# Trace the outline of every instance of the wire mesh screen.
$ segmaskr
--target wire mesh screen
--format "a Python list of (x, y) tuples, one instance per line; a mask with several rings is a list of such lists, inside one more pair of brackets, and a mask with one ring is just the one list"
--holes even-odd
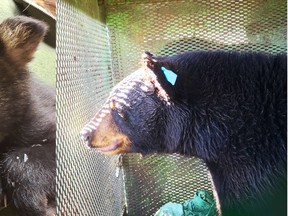
[(113, 84), (111, 66), (111, 58), (107, 28), (103, 25), (83, 14), (62, 1), (58, 1), (57, 8), (57, 215), (70, 216), (86, 215), (95, 216), (99, 215), (102, 216), (121, 215), (122, 210), (124, 203), (123, 177), (121, 172), (118, 172), (118, 157), (106, 157), (95, 152), (85, 149), (79, 137), (79, 132), (84, 124), (91, 118), (97, 108), (107, 96), (107, 94)]
[(179, 155), (165, 156), (153, 155), (143, 159), (140, 155), (136, 155), (125, 156), (123, 159), (123, 165), (125, 172), (125, 183), (127, 198), (128, 215), (154, 215), (159, 208), (166, 203), (171, 202), (183, 202), (188, 199), (193, 197), (194, 193), (199, 189), (203, 189), (211, 192), (211, 184), (209, 179), (207, 176), (207, 169), (201, 161), (194, 158), (190, 158), (180, 157)]
[[(109, 29), (112, 48), (113, 67), (116, 81), (120, 80), (125, 76), (141, 66), (140, 57), (144, 51), (149, 51), (157, 55), (170, 55), (195, 50), (216, 50), (260, 51), (276, 53), (281, 52), (286, 52), (286, 39), (287, 29), (286, 2), (273, 0), (263, 1), (208, 1), (204, 0), (170, 1), (147, 0), (143, 1), (131, 1), (110, 0), (107, 7), (106, 16), (107, 25)], [(211, 185), (207, 175), (207, 170), (205, 166), (200, 160), (193, 158), (186, 158), (175, 155), (171, 156), (159, 156), (153, 155), (143, 159), (138, 155), (128, 155), (123, 158), (123, 165), (125, 172), (125, 182), (129, 215), (152, 215), (164, 204), (171, 201), (178, 202), (191, 198), (197, 189), (211, 190)]]
[(110, 0), (107, 10), (107, 23), (111, 37), (114, 69), (117, 81), (140, 66), (139, 61), (139, 57), (143, 51), (149, 51), (155, 54), (164, 55), (169, 55), (194, 50), (210, 50), (214, 49), (227, 50), (248, 50), (272, 52), (280, 52), (286, 51), (286, 36), (287, 32), (286, 25), (287, 21), (286, 8), (286, 1), (280, 0), (270, 0), (264, 1), (260, 0), (244, 1), (207, 1), (203, 0), (169, 1), (158, 1), (154, 0), (136, 1)]
[[(110, 0), (105, 4), (106, 24), (109, 30), (109, 37), (107, 27), (95, 21), (60, 0), (57, 5), (57, 110), (57, 164), (57, 187), (58, 215), (121, 215), (127, 198), (128, 210), (128, 215), (153, 215), (159, 207), (168, 202), (181, 202), (192, 197), (197, 189), (212, 190), (206, 167), (200, 160), (193, 158), (187, 158), (176, 155), (162, 156), (151, 155), (143, 158), (139, 155), (126, 155), (121, 159), (114, 157), (108, 158), (94, 152), (84, 149), (78, 135), (81, 128), (93, 115), (106, 97), (108, 92), (113, 85), (141, 66), (140, 61), (141, 54), (146, 50), (158, 55), (169, 55), (187, 51), (203, 49), (240, 50), (255, 50), (275, 53), (280, 52), (286, 52), (286, 39), (287, 29), (286, 2), (282, 0), (227, 1), (185, 0), (172, 1), (162, 0), (126, 0)], [(124, 176), (119, 170), (122, 161)], [(125, 191), (123, 185), (123, 178), (125, 182)]]

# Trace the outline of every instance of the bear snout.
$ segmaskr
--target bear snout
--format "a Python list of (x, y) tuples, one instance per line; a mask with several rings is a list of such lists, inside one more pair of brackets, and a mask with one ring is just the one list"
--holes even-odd
[(113, 155), (116, 154), (129, 152), (131, 142), (129, 138), (124, 134), (119, 131), (119, 129), (115, 123), (112, 116), (110, 112), (108, 112), (104, 115), (100, 110), (91, 121), (87, 124), (85, 126), (80, 132), (80, 136), (83, 141), (85, 141), (87, 146), (94, 149), (99, 152), (109, 155)]

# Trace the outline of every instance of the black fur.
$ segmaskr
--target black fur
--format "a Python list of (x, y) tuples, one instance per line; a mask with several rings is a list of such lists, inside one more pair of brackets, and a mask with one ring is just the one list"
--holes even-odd
[(34, 19), (22, 16), (18, 16), (4, 21), (0, 24), (0, 115), (1, 122), (0, 131), (0, 142), (1, 164), (2, 184), (4, 192), (8, 195), (10, 205), (15, 206), (20, 216), (46, 216), (55, 214), (56, 210), (55, 198), (56, 194), (55, 187), (56, 166), (55, 155), (55, 138), (56, 134), (55, 111), (55, 93), (54, 89), (46, 85), (32, 76), (28, 70), (26, 65), (31, 59), (39, 43), (43, 38), (47, 30), (46, 24)]
[[(144, 154), (155, 153), (177, 153), (189, 156), (195, 156), (205, 161), (211, 173), (215, 188), (218, 194), (223, 216), (250, 215), (286, 215), (287, 189), (286, 167), (287, 159), (287, 127), (286, 123), (287, 111), (287, 58), (286, 54), (273, 55), (260, 53), (243, 53), (215, 51), (213, 52), (200, 51), (187, 53), (170, 57), (151, 57), (147, 56), (148, 65), (156, 75), (158, 81), (168, 94), (170, 98), (170, 105), (157, 95), (157, 88), (144, 93), (138, 86), (128, 94), (128, 100), (134, 104), (129, 107), (125, 107), (121, 110), (113, 109), (112, 114), (113, 118), (120, 131), (128, 136), (131, 141), (131, 151)], [(162, 65), (179, 75), (174, 86), (168, 83), (161, 69)]]

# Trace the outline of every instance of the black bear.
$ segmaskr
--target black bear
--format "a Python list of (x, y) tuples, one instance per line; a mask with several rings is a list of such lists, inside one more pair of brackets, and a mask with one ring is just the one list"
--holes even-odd
[(21, 216), (42, 216), (55, 215), (56, 211), (55, 196), (56, 196), (55, 185), (56, 168), (55, 153), (56, 122), (55, 119), (55, 90), (36, 79), (27, 69), (27, 65), (31, 60), (39, 44), (43, 39), (49, 27), (44, 23), (35, 19), (23, 16), (17, 16), (3, 21), (0, 25), (0, 117), (1, 121), (0, 130), (0, 145), (2, 188), (7, 195), (9, 204), (15, 207)]
[(210, 172), (214, 186), (218, 203), (219, 214), (224, 216), (277, 215), (286, 215), (287, 172), (286, 168), (287, 156), (286, 130), (287, 100), (287, 54), (274, 55), (265, 53), (242, 52), (206, 51), (196, 51), (169, 57), (155, 57), (147, 52), (143, 55), (144, 66), (130, 75), (113, 88), (107, 101), (94, 117), (82, 130), (80, 134), (83, 140), (87, 141), (89, 146), (103, 153), (110, 154), (137, 152), (145, 155), (151, 153), (174, 153), (201, 158), (206, 164)]

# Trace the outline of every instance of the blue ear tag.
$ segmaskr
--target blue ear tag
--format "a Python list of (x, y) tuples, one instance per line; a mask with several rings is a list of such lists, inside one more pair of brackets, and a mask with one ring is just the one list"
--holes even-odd
[(173, 85), (175, 85), (175, 84), (177, 77), (177, 76), (173, 71), (169, 70), (162, 66), (161, 69), (163, 71), (166, 78), (168, 82), (169, 82)]

